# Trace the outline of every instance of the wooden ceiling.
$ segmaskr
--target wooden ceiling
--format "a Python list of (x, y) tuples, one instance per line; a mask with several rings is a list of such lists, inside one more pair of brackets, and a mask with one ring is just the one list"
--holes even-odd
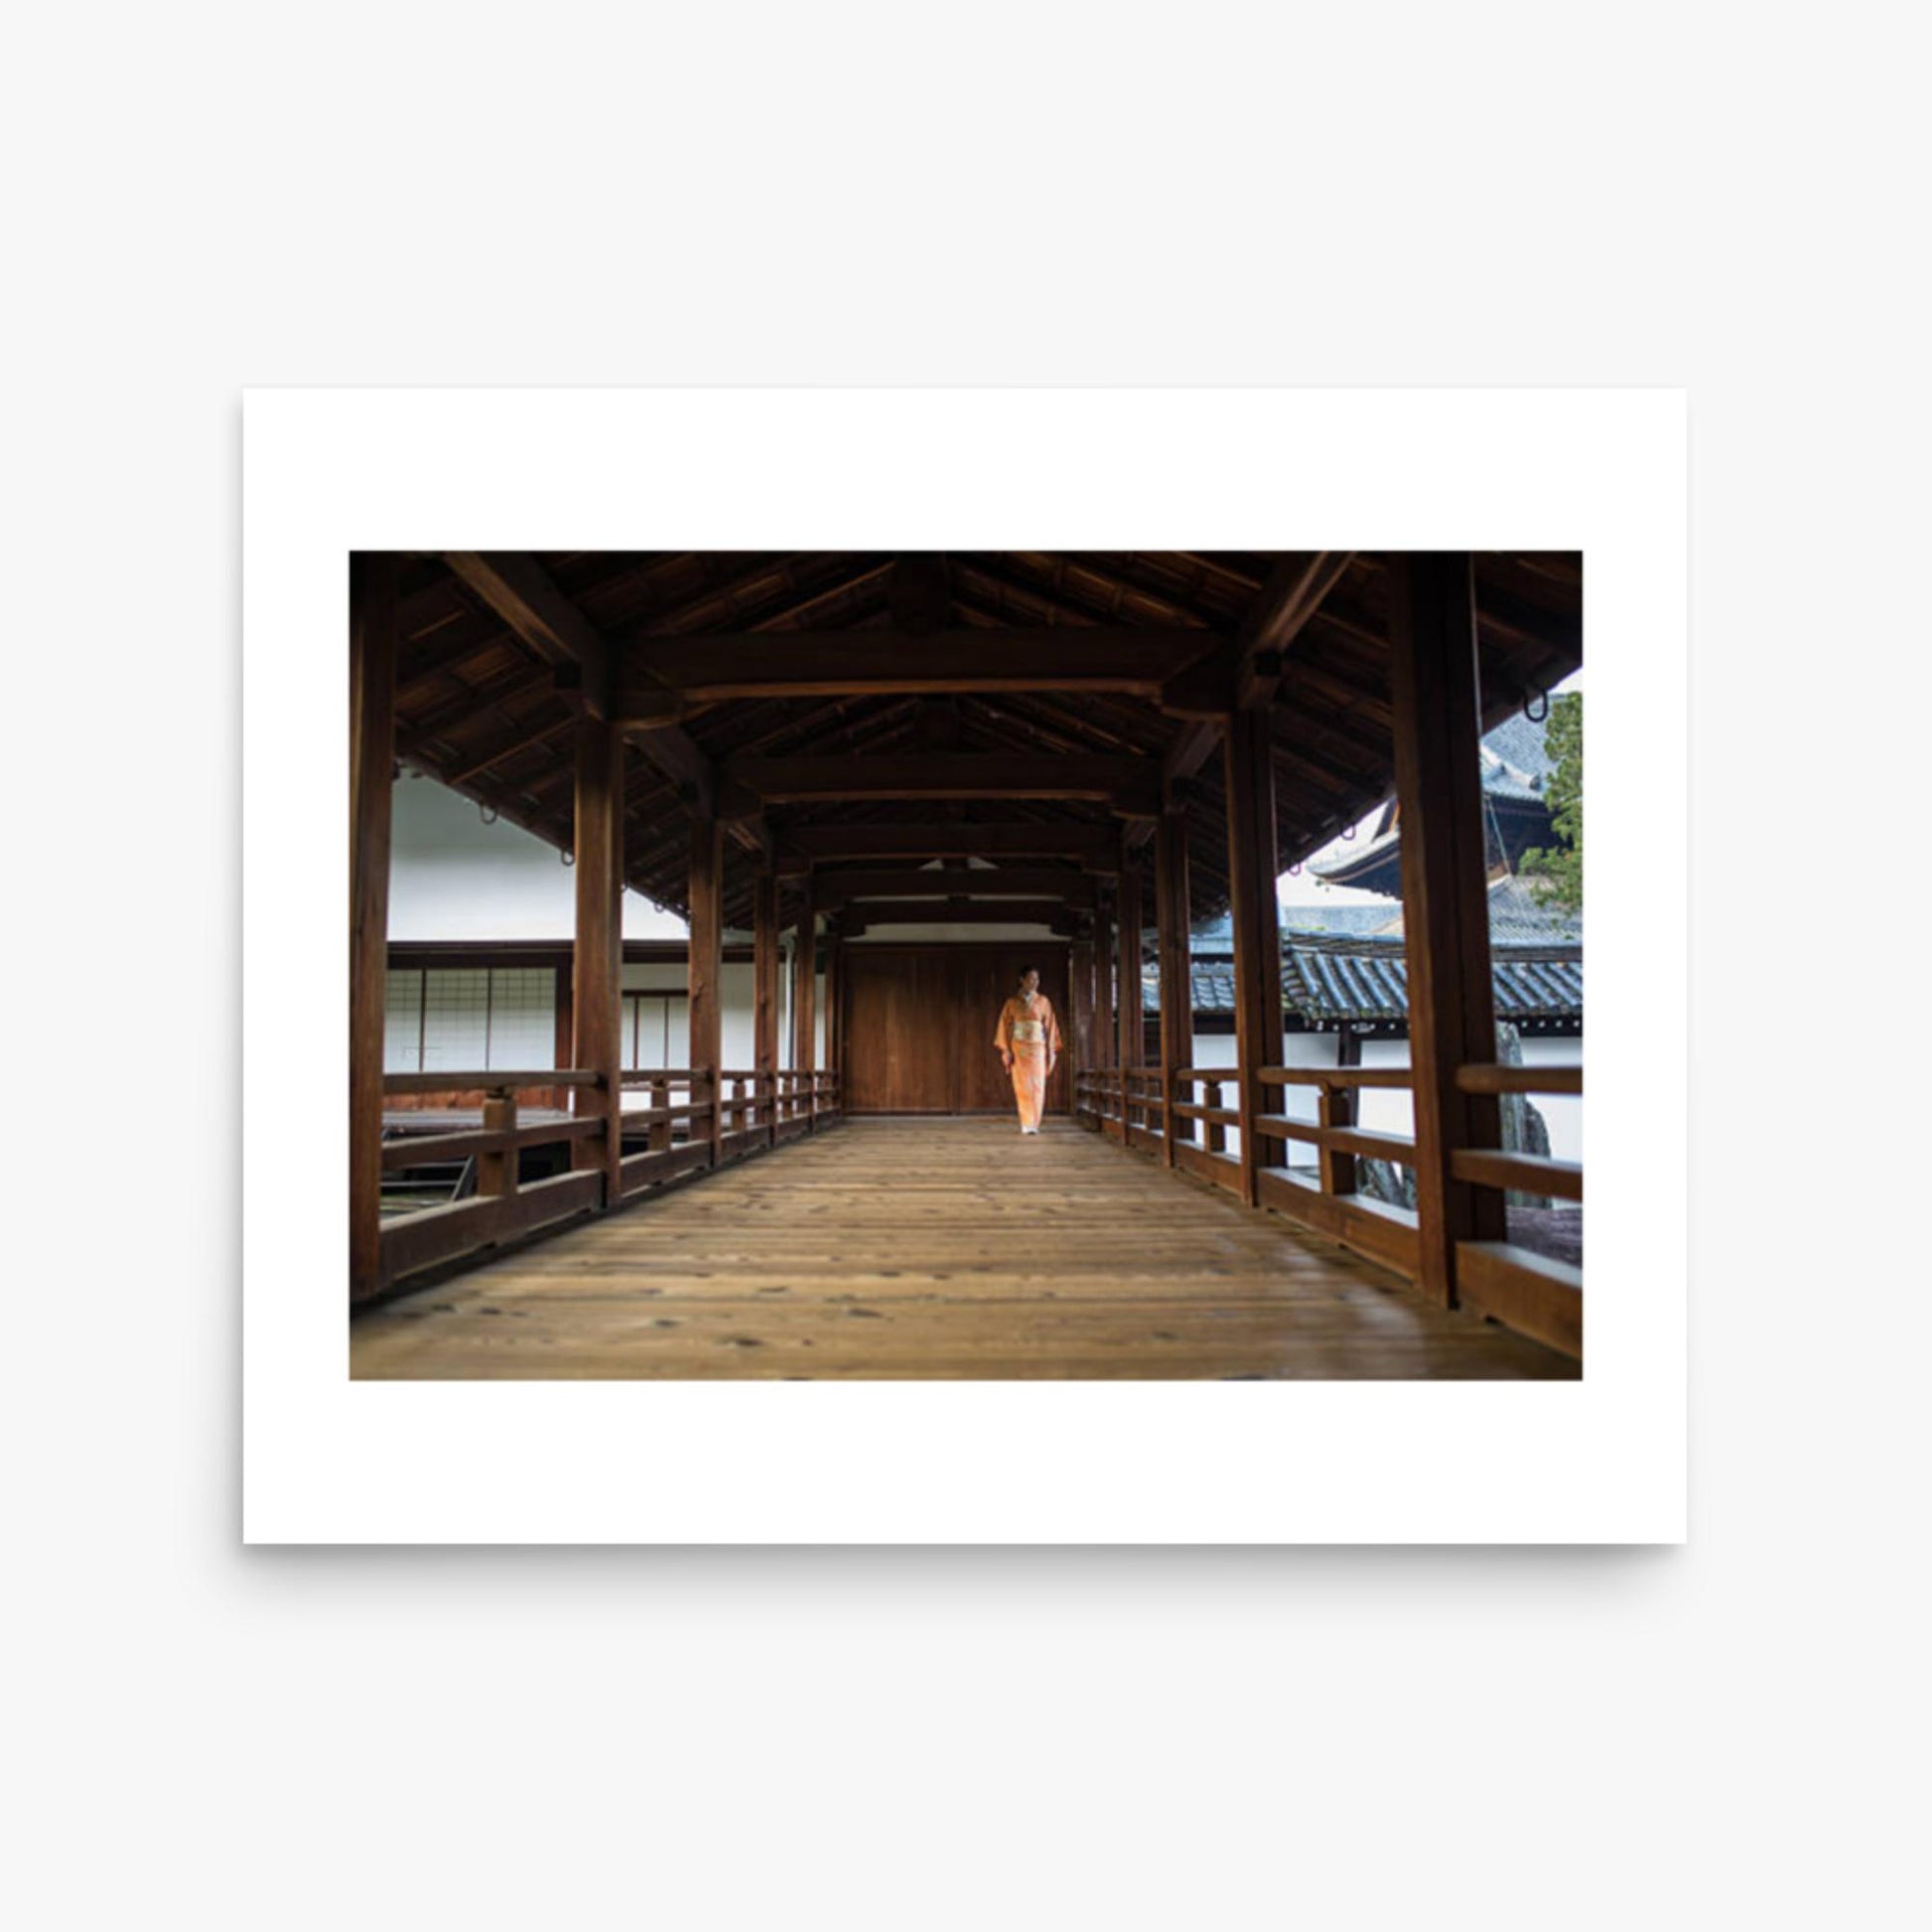
[[(1151, 860), (1153, 817), (1164, 805), (1186, 815), (1195, 916), (1223, 910), (1229, 893), (1217, 721), (1233, 705), (1266, 706), (1273, 721), (1281, 864), (1295, 864), (1389, 795), (1394, 780), (1386, 642), (1395, 586), (1385, 553), (437, 553), (407, 558), (401, 579), (398, 759), (566, 851), (573, 845), (574, 726), (586, 707), (626, 725), (626, 879), (650, 898), (684, 912), (691, 812), (713, 809), (727, 825), (726, 919), (749, 925), (754, 868), (773, 862), (796, 893), (809, 860), (820, 905), (904, 898), (905, 871), (931, 858), (990, 861), (1016, 878), (976, 871), (972, 891), (997, 897), (1050, 891), (1059, 878), (1075, 910), (1091, 901), (1092, 874)], [(1582, 663), (1582, 558), (1576, 554), (1477, 554), (1475, 584), (1485, 723), (1495, 724)]]

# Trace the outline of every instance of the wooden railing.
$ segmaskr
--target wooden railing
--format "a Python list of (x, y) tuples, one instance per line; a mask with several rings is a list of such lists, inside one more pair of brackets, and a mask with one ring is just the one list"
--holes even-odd
[[(836, 1121), (841, 1113), (838, 1075), (827, 1072), (705, 1069), (635, 1069), (619, 1075), (621, 1090), (648, 1094), (644, 1105), (622, 1109), (619, 1131), (623, 1142), (644, 1141), (641, 1150), (620, 1156), (621, 1199), (606, 1199), (608, 1114), (603, 1108), (545, 1121), (519, 1121), (516, 1096), (538, 1089), (601, 1096), (605, 1083), (598, 1073), (579, 1069), (385, 1074), (384, 1094), (483, 1096), (482, 1125), (383, 1140), (382, 1166), (389, 1173), (448, 1162), (477, 1162), (477, 1189), (470, 1198), (385, 1217), (380, 1229), (380, 1287), (386, 1289), (409, 1275), (578, 1216), (607, 1209), (651, 1189), (763, 1150), (790, 1136)], [(568, 1143), (575, 1166), (567, 1173), (523, 1182), (517, 1173), (521, 1149)], [(585, 1165), (584, 1148), (596, 1149), (596, 1164)]]
[[(1419, 1237), (1416, 1211), (1359, 1192), (1357, 1163), (1370, 1158), (1413, 1169), (1418, 1155), (1413, 1135), (1364, 1129), (1359, 1123), (1359, 1096), (1365, 1089), (1412, 1089), (1414, 1072), (1408, 1067), (1262, 1067), (1256, 1076), (1257, 1203), (1313, 1227), (1412, 1279), (1419, 1273)], [(1123, 1145), (1161, 1153), (1167, 1163), (1241, 1197), (1241, 1162), (1227, 1151), (1227, 1130), (1240, 1127), (1240, 1068), (1214, 1068), (1075, 1070), (1075, 1118)], [(1462, 1242), (1456, 1244), (1455, 1300), (1549, 1345), (1580, 1357), (1582, 1345), (1582, 1278), (1579, 1270), (1513, 1242)], [(1471, 1185), (1583, 1201), (1582, 1164), (1488, 1148), (1456, 1150), (1449, 1166), (1453, 1178)], [(1582, 1067), (1461, 1066), (1457, 1083), (1469, 1094), (1583, 1094)], [(1293, 1088), (1315, 1088), (1317, 1116), (1311, 1123), (1266, 1105), (1268, 1096)], [(1317, 1149), (1312, 1184), (1307, 1168), (1292, 1172), (1286, 1155), (1291, 1143)]]
[[(1459, 1241), (1455, 1247), (1455, 1280), (1457, 1301), (1567, 1353), (1582, 1358), (1583, 1278), (1578, 1268), (1515, 1243)], [(1497, 1149), (1458, 1149), (1450, 1157), (1454, 1178), (1485, 1188), (1513, 1189), (1581, 1203), (1584, 1197), (1583, 1164)], [(1462, 1091), (1478, 1095), (1543, 1094), (1582, 1096), (1582, 1067), (1530, 1067), (1470, 1062), (1459, 1067), (1456, 1080)]]
[[(1359, 1126), (1359, 1093), (1365, 1089), (1409, 1089), (1414, 1079), (1410, 1068), (1262, 1068), (1258, 1078), (1264, 1093), (1311, 1086), (1317, 1093), (1317, 1119), (1312, 1123), (1294, 1119), (1283, 1112), (1259, 1112), (1254, 1127), (1265, 1156), (1258, 1164), (1257, 1186), (1260, 1204), (1284, 1212), (1414, 1278), (1419, 1266), (1417, 1225), (1415, 1211), (1358, 1193), (1358, 1158), (1377, 1158), (1412, 1168), (1417, 1155), (1412, 1135), (1368, 1131)], [(1286, 1157), (1290, 1143), (1313, 1146), (1317, 1151), (1314, 1186), (1291, 1170)], [(1265, 1158), (1279, 1148), (1280, 1159)]]
[(518, 1122), (517, 1094), (540, 1089), (598, 1093), (604, 1085), (598, 1073), (578, 1069), (385, 1074), (384, 1094), (483, 1094), (481, 1126), (440, 1133), (384, 1138), (381, 1163), (385, 1173), (449, 1161), (478, 1161), (478, 1190), (470, 1198), (385, 1218), (380, 1228), (380, 1287), (465, 1254), (594, 1210), (605, 1204), (602, 1167), (575, 1167), (569, 1172), (524, 1184), (518, 1178), (520, 1150), (555, 1143), (605, 1143), (606, 1117), (600, 1112), (531, 1123)]

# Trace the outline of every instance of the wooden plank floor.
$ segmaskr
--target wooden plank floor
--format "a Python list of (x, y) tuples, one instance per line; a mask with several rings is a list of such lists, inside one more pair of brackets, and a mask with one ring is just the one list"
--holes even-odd
[(594, 1222), (353, 1318), (350, 1369), (355, 1378), (1568, 1378), (1575, 1363), (1471, 1315), (1429, 1309), (1394, 1275), (1273, 1214), (1261, 1214), (1061, 1120), (1026, 1139), (1005, 1119), (856, 1120)]

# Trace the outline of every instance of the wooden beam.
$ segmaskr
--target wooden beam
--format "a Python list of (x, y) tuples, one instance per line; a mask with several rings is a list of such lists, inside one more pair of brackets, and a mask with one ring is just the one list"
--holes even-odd
[(1275, 795), (1270, 714), (1251, 710), (1234, 713), (1225, 744), (1225, 794), (1227, 798), (1230, 906), (1234, 950), (1241, 1198), (1250, 1206), (1258, 1204), (1259, 1146), (1254, 1123), (1269, 1108), (1258, 1077), (1261, 1069), (1282, 1063), (1283, 1032)]
[[(1220, 749), (1225, 737), (1229, 710), (1224, 704), (1214, 715), (1191, 720), (1176, 731), (1162, 759), (1161, 787), (1164, 812), (1173, 812), (1182, 804), (1187, 786)], [(1155, 833), (1153, 822), (1138, 820), (1128, 828), (1127, 843), (1129, 850), (1139, 849)]]
[(704, 1082), (703, 1096), (694, 1088), (693, 1098), (708, 1097), (713, 1104), (708, 1126), (712, 1166), (716, 1166), (722, 1150), (724, 1085), (722, 1078), (723, 853), (721, 829), (715, 821), (702, 819), (692, 822), (688, 884), (689, 927), (687, 982), (690, 1067)]
[(1505, 1233), (1503, 1196), (1456, 1177), (1453, 1157), (1462, 1149), (1500, 1145), (1497, 1098), (1461, 1090), (1458, 1075), (1464, 1063), (1494, 1063), (1496, 1050), (1489, 945), (1483, 802), (1479, 766), (1479, 685), (1469, 553), (1414, 553), (1395, 562), (1390, 662), (1397, 791), (1402, 821), (1401, 861), (1415, 1121), (1420, 1289), (1445, 1307), (1454, 1305), (1456, 1244), (1501, 1241)]
[(573, 969), (573, 1065), (599, 1076), (599, 1088), (579, 1095), (579, 1108), (600, 1113), (605, 1129), (602, 1140), (573, 1142), (572, 1167), (602, 1171), (605, 1208), (615, 1207), (621, 1198), (621, 901), (623, 886), (623, 737), (619, 729), (588, 715), (577, 721), (574, 867), (576, 905)]
[(640, 638), (621, 648), (617, 707), (624, 722), (642, 722), (666, 716), (665, 696), (680, 704), (816, 696), (1040, 692), (1112, 693), (1154, 698), (1169, 681), (1227, 640), (1200, 628), (1137, 626), (1052, 626), (1035, 628), (945, 630), (923, 635), (889, 629)]
[(363, 1300), (381, 1288), (380, 1193), (388, 903), (395, 733), (398, 557), (392, 553), (354, 553), (349, 559), (349, 832), (350, 856), (348, 1056), (349, 1068), (349, 1292), (352, 1300)]
[(1042, 897), (1069, 905), (1090, 907), (1094, 899), (1094, 880), (1088, 875), (1039, 869), (984, 867), (970, 870), (869, 869), (842, 872), (819, 869), (815, 874), (824, 907), (860, 899), (929, 897), (951, 897), (983, 896), (1012, 898)]
[(779, 869), (789, 875), (823, 860), (914, 860), (978, 857), (990, 860), (1062, 858), (1079, 862), (1086, 871), (1111, 873), (1118, 866), (1118, 832), (1114, 826), (1069, 819), (1061, 823), (969, 824), (941, 822), (779, 827), (776, 833)]
[(1237, 636), (1233, 697), (1239, 708), (1260, 708), (1272, 703), (1281, 680), (1284, 655), (1353, 560), (1353, 552), (1291, 553), (1280, 560), (1247, 613)]
[(1042, 898), (989, 899), (961, 897), (855, 901), (852, 910), (867, 928), (883, 925), (914, 923), (1014, 923), (1054, 924), (1062, 921), (1067, 909), (1055, 901)]
[[(592, 717), (607, 721), (612, 713), (612, 654), (606, 639), (557, 585), (540, 563), (527, 553), (443, 553), (446, 564), (518, 637), (554, 664), (574, 669), (577, 676), (558, 680), (564, 695), (575, 694)], [(711, 814), (711, 759), (673, 723), (637, 734), (639, 753), (673, 782), (686, 809), (699, 819)]]
[(1011, 799), (1091, 800), (1159, 812), (1159, 767), (1152, 760), (1133, 757), (1023, 755), (932, 754), (862, 757), (813, 756), (729, 758), (718, 764), (718, 782), (771, 803), (827, 801), (1004, 798)]
[(584, 702), (596, 719), (610, 717), (610, 661), (605, 639), (529, 553), (480, 553), (444, 552), (443, 557), (450, 570), (522, 640), (554, 664), (576, 666), (582, 673)]

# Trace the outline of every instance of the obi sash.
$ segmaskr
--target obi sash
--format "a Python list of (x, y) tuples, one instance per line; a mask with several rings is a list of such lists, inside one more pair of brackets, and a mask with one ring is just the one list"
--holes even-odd
[(1038, 1044), (1044, 1041), (1044, 1024), (1039, 1021), (1017, 1020), (1010, 1023), (1010, 1034), (1013, 1041)]

